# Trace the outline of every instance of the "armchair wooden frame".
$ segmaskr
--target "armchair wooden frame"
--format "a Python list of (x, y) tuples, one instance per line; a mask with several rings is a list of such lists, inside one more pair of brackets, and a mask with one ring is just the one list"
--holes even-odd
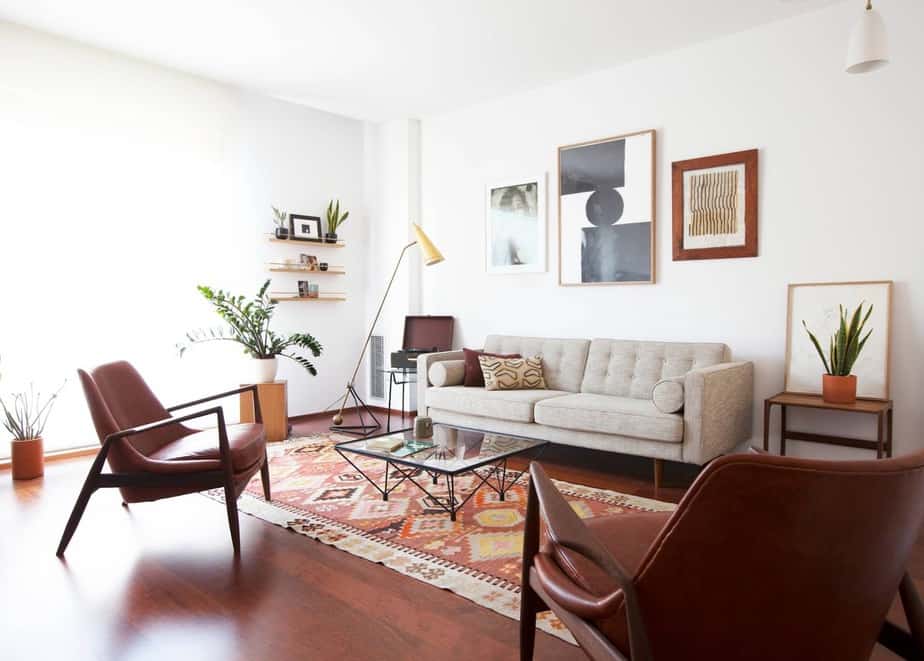
[[(562, 621), (588, 656), (595, 660), (630, 661), (653, 661), (651, 649), (633, 577), (584, 524), (537, 462), (530, 464), (530, 479), (525, 526), (520, 622), (520, 661), (529, 661), (533, 658), (537, 613), (550, 610)], [(899, 596), (909, 624), (909, 632), (885, 618), (876, 640), (903, 659), (924, 660), (924, 604), (910, 576), (906, 570), (899, 586)], [(547, 535), (552, 543), (583, 555), (604, 572), (620, 589), (600, 597), (588, 593), (572, 582), (549, 557), (539, 552), (541, 523), (545, 524)], [(624, 600), (630, 657), (628, 657), (610, 641), (592, 621), (616, 614)]]
[[(107, 436), (89, 471), (66, 525), (56, 552), (59, 557), (63, 555), (79, 523), (91, 496), (97, 489), (127, 487), (156, 488), (176, 488), (186, 490), (191, 493), (204, 490), (223, 487), (230, 530), (235, 554), (240, 554), (240, 535), (234, 472), (223, 409), (219, 405), (206, 409), (118, 431)], [(179, 473), (127, 472), (103, 472), (103, 467), (112, 446), (130, 436), (211, 415), (216, 416), (221, 469)], [(256, 385), (250, 385), (166, 408), (169, 413), (245, 392), (253, 392), (254, 421), (262, 424), (262, 416)], [(264, 496), (268, 502), (271, 496), (267, 456), (265, 450), (260, 470)]]

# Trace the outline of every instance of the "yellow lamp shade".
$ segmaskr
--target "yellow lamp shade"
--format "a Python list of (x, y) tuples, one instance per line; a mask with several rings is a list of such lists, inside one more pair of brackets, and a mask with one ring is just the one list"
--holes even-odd
[(424, 260), (424, 264), (428, 266), (444, 261), (444, 257), (419, 225), (412, 222), (413, 231), (420, 248)]

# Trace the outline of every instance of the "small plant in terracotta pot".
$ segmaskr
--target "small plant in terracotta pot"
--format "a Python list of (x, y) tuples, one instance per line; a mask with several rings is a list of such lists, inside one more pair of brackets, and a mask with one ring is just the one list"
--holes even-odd
[(13, 437), (11, 445), (12, 477), (16, 480), (25, 480), (40, 477), (44, 472), (43, 432), (60, 389), (45, 399), (30, 386), (29, 391), (12, 394), (8, 400), (0, 399), (0, 409), (3, 417), (2, 421), (3, 425)]
[(827, 357), (819, 341), (803, 320), (803, 324), (822, 361), (826, 372), (823, 376), (822, 391), (824, 401), (831, 403), (850, 404), (856, 401), (857, 377), (850, 373), (872, 332), (872, 328), (864, 334), (864, 329), (873, 309), (872, 305), (863, 313), (863, 301), (853, 313), (839, 305), (839, 327), (830, 339)]

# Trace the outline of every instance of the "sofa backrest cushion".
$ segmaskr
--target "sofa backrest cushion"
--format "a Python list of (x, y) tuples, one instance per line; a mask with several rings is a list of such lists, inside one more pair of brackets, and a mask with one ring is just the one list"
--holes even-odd
[(591, 341), (586, 368), (580, 392), (611, 395), (641, 399), (649, 399), (654, 385), (660, 380), (685, 374), (690, 370), (714, 365), (730, 360), (730, 351), (724, 343), (676, 343), (603, 339), (595, 339)]
[(579, 392), (584, 376), (590, 341), (583, 339), (561, 339), (495, 335), (490, 335), (486, 338), (484, 350), (488, 352), (506, 354), (517, 353), (523, 356), (542, 356), (543, 374), (548, 389), (575, 392)]

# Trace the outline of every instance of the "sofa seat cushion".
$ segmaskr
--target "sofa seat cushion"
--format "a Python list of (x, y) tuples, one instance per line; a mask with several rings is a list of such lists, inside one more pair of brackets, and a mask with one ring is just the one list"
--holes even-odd
[(683, 418), (681, 414), (660, 412), (652, 401), (625, 397), (581, 393), (540, 401), (535, 408), (535, 421), (540, 424), (561, 428), (592, 432), (607, 433), (665, 442), (680, 443), (683, 439)]
[(519, 422), (534, 422), (534, 407), (536, 403), (547, 399), (570, 395), (570, 392), (543, 389), (521, 390), (499, 390), (489, 391), (483, 388), (475, 388), (463, 386), (433, 387), (427, 389), (426, 400), (428, 407), (466, 414)]

